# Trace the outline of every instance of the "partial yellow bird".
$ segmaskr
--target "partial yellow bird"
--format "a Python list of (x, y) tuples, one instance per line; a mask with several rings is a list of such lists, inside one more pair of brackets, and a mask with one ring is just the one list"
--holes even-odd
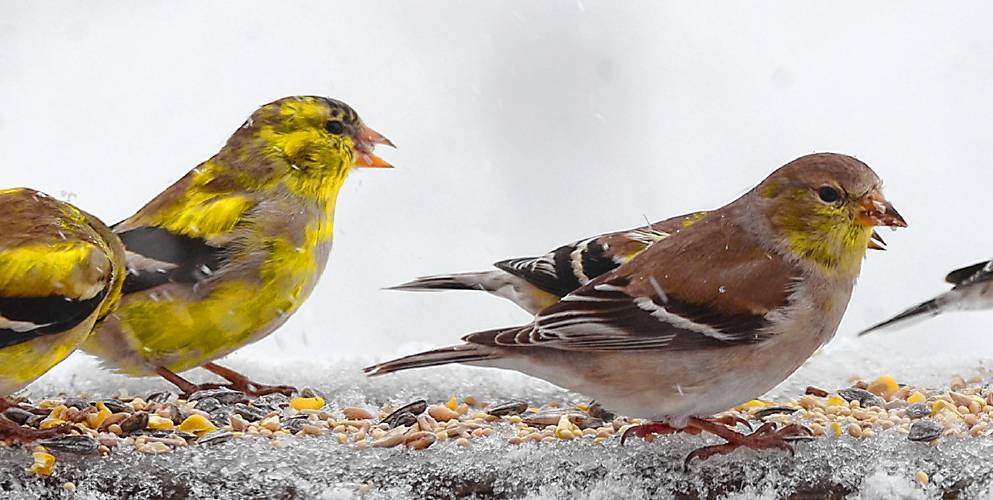
[(212, 362), (265, 337), (281, 326), (307, 299), (325, 268), (331, 248), (336, 198), (352, 167), (391, 167), (373, 152), (377, 144), (393, 145), (386, 138), (365, 125), (353, 109), (341, 101), (312, 95), (283, 98), (260, 107), (228, 140), (223, 148), (114, 229), (127, 247), (129, 272), (121, 305), (84, 348), (101, 359), (105, 366), (132, 376), (162, 375), (186, 394), (218, 384), (193, 384), (178, 373), (201, 366), (228, 380), (227, 387), (255, 395), (273, 392), (292, 392), (292, 387), (258, 385), (239, 373)]
[[(101, 221), (69, 204), (30, 189), (19, 188), (0, 190), (0, 279), (0, 412), (15, 405), (4, 398), (27, 386), (75, 351), (90, 335), (94, 328), (119, 302), (125, 271), (124, 249), (119, 239)], [(37, 431), (20, 426), (5, 418), (0, 418), (0, 439), (28, 441), (53, 435), (64, 430)]]

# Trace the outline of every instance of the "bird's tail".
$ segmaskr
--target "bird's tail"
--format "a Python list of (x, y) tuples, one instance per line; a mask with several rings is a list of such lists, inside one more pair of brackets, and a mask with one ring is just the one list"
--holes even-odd
[(491, 286), (493, 271), (487, 272), (477, 272), (453, 274), (448, 274), (420, 277), (406, 283), (386, 288), (389, 290), (412, 291), (468, 290), (495, 291)]
[(381, 363), (368, 367), (363, 370), (366, 375), (371, 377), (409, 369), (442, 365), (454, 363), (462, 363), (480, 361), (498, 358), (497, 354), (483, 346), (468, 344), (463, 344), (424, 352)]
[(902, 328), (910, 325), (939, 315), (946, 310), (945, 305), (944, 296), (940, 296), (908, 309), (890, 319), (864, 330), (857, 335), (862, 336), (876, 331)]

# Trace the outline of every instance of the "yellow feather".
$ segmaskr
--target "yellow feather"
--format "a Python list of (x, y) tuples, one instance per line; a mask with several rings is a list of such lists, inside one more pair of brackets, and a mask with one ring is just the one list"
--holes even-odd
[(187, 192), (182, 200), (167, 209), (154, 214), (150, 218), (150, 225), (164, 228), (174, 233), (192, 237), (199, 237), (207, 240), (228, 233), (236, 226), (243, 216), (255, 203), (249, 198), (241, 195), (219, 195), (207, 192), (191, 190)]
[(0, 251), (0, 289), (6, 297), (42, 297), (52, 295), (61, 295), (73, 298), (90, 298), (102, 289), (105, 283), (89, 279), (84, 271), (96, 263), (90, 259), (100, 258), (97, 246), (87, 242), (78, 241), (61, 243), (54, 245), (40, 244), (26, 245)]

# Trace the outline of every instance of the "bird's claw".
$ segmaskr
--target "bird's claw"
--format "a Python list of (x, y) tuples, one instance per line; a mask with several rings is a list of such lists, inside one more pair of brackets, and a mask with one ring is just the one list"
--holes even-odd
[(273, 386), (254, 383), (253, 381), (243, 386), (239, 384), (227, 384), (226, 387), (245, 393), (247, 395), (254, 397), (258, 397), (273, 394), (281, 394), (287, 396), (299, 392), (295, 387), (289, 386), (283, 386), (277, 385)]
[(688, 471), (690, 463), (695, 459), (705, 460), (715, 455), (731, 453), (740, 448), (748, 448), (757, 450), (768, 449), (778, 449), (788, 452), (791, 457), (796, 453), (790, 443), (798, 441), (805, 441), (813, 438), (813, 432), (807, 427), (797, 424), (790, 424), (778, 429), (775, 423), (770, 422), (764, 424), (748, 435), (744, 435), (734, 432), (720, 436), (728, 440), (724, 444), (708, 446), (695, 450), (687, 455), (684, 461), (684, 470)]
[(754, 431), (751, 423), (747, 420), (741, 417), (733, 415), (724, 415), (724, 416), (707, 419), (705, 419), (711, 422), (720, 424), (733, 429), (735, 427), (740, 424), (746, 427), (750, 432)]
[(0, 439), (23, 444), (28, 444), (40, 440), (58, 437), (69, 433), (73, 428), (72, 424), (63, 424), (53, 428), (41, 430), (21, 426), (10, 420), (4, 417), (0, 417)]
[(673, 427), (668, 424), (661, 422), (650, 422), (650, 423), (631, 426), (625, 430), (621, 437), (620, 443), (622, 447), (630, 435), (635, 435), (642, 438), (645, 438), (649, 436), (671, 434), (679, 431), (679, 429)]

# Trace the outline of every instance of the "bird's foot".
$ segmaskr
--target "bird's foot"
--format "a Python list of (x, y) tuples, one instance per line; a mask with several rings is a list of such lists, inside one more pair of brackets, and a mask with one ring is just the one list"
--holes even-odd
[(214, 390), (227, 386), (224, 384), (211, 383), (201, 384), (196, 384), (190, 381), (170, 370), (164, 367), (158, 367), (156, 372), (179, 389), (182, 398), (187, 399), (196, 392), (207, 390)]
[(224, 378), (230, 382), (230, 383), (223, 386), (241, 392), (254, 397), (277, 393), (289, 396), (298, 391), (295, 387), (276, 385), (265, 385), (254, 382), (247, 377), (235, 371), (213, 363), (208, 363), (202, 367)]
[(253, 397), (259, 397), (271, 394), (280, 394), (288, 396), (298, 392), (297, 388), (290, 386), (275, 386), (260, 384), (250, 381), (245, 384), (238, 384), (234, 383), (222, 385), (224, 387), (241, 392)]
[(72, 428), (72, 424), (64, 424), (60, 426), (49, 429), (41, 430), (28, 427), (24, 427), (4, 417), (0, 416), (0, 440), (4, 440), (15, 443), (28, 444), (38, 440), (54, 438), (68, 433)]
[(689, 454), (684, 461), (684, 468), (688, 469), (690, 462), (695, 459), (705, 460), (715, 455), (731, 453), (740, 448), (746, 448), (758, 450), (769, 449), (778, 449), (786, 451), (792, 456), (795, 452), (789, 442), (813, 438), (813, 433), (807, 428), (797, 424), (791, 424), (778, 429), (774, 423), (766, 423), (753, 432), (747, 435), (739, 433), (709, 419), (692, 418), (689, 425), (701, 431), (714, 434), (726, 440), (724, 444), (709, 446), (697, 449)]
[(212, 383), (196, 384), (163, 367), (157, 368), (157, 373), (175, 385), (180, 391), (183, 398), (188, 398), (196, 392), (224, 388), (240, 392), (252, 397), (258, 397), (275, 393), (283, 394), (288, 396), (296, 392), (295, 388), (287, 386), (270, 386), (256, 383), (234, 371), (209, 363), (205, 368), (227, 379), (230, 383)]
[(733, 429), (738, 425), (742, 425), (747, 428), (750, 432), (754, 430), (750, 422), (744, 418), (732, 415), (723, 415), (725, 416), (702, 419), (710, 422), (722, 425), (729, 428)]
[(627, 428), (621, 437), (620, 445), (624, 445), (629, 436), (633, 435), (644, 439), (648, 439), (658, 435), (664, 435), (676, 433), (683, 430), (662, 422), (649, 422), (651, 423), (637, 425)]
[[(643, 438), (647, 438), (658, 435), (665, 435), (680, 432), (695, 435), (703, 432), (699, 428), (692, 426), (681, 428), (674, 427), (669, 424), (662, 422), (650, 422), (650, 423), (629, 427), (622, 435), (621, 440), (621, 445), (623, 445), (630, 434)], [(747, 427), (749, 431), (753, 430), (751, 424), (743, 418), (731, 415), (726, 415), (721, 417), (702, 419), (701, 420), (717, 425), (721, 425), (733, 429), (739, 424)]]

